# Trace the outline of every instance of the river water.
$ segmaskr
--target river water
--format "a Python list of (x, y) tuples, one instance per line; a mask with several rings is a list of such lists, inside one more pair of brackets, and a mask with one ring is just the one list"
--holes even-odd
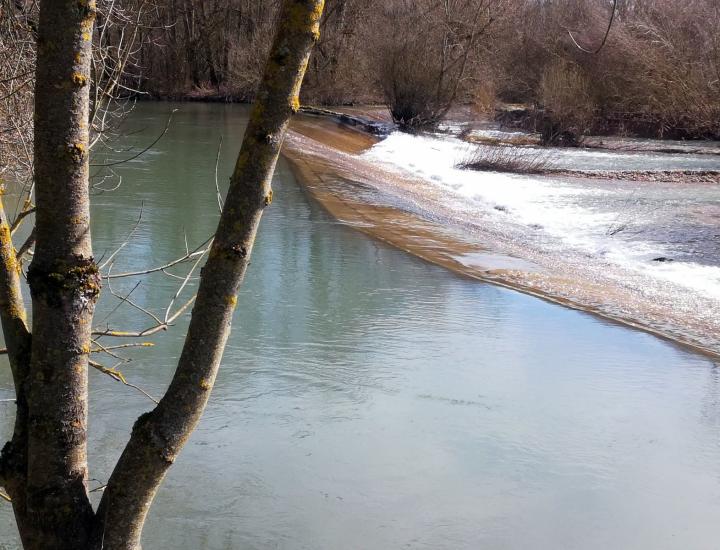
[[(548, 549), (716, 549), (720, 529), (720, 365), (649, 335), (503, 288), (465, 279), (369, 238), (333, 218), (310, 200), (282, 160), (274, 178), (275, 200), (266, 212), (216, 387), (203, 421), (167, 478), (150, 513), (144, 537), (145, 548), (204, 549)], [(112, 269), (115, 273), (161, 265), (206, 240), (217, 221), (214, 169), (220, 135), (224, 136), (219, 173), (223, 190), (247, 115), (243, 106), (179, 104), (168, 133), (152, 151), (117, 169), (124, 179), (119, 189), (93, 196), (95, 253), (105, 257), (120, 244), (143, 208), (141, 226)], [(91, 487), (104, 484), (137, 416), (153, 406), (142, 394), (91, 372)], [(155, 347), (123, 353), (135, 361), (119, 367), (129, 380), (158, 397), (169, 382), (188, 321), (182, 317), (175, 328), (151, 338)], [(125, 146), (149, 143), (163, 129), (171, 105), (143, 103), (130, 118)], [(145, 315), (114, 300), (106, 290), (95, 325), (137, 330), (151, 323)], [(162, 313), (180, 281), (163, 275), (146, 278), (132, 294), (136, 304)], [(9, 505), (0, 506), (0, 548), (18, 548)], [(0, 370), (0, 397), (11, 397), (8, 369)], [(12, 406), (3, 402), (2, 434), (10, 434)], [(114, 281), (115, 292), (132, 291), (138, 279)]]

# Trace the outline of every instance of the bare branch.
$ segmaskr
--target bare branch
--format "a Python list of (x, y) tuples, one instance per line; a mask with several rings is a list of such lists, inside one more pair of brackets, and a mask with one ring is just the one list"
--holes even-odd
[(254, 109), (238, 159), (209, 257), (202, 273), (197, 302), (194, 308), (184, 347), (170, 387), (154, 410), (138, 419), (130, 439), (109, 481), (96, 515), (99, 520), (97, 528), (106, 546), (139, 547), (143, 525), (149, 506), (164, 475), (184, 445), (203, 412), (216, 377), (237, 301), (237, 294), (246, 270), (262, 213), (272, 200), (270, 182), (291, 115), (298, 110), (298, 95), (312, 48), (319, 36), (319, 25), (323, 10), (324, 0), (284, 0), (278, 22), (278, 29)]
[(218, 206), (220, 213), (222, 213), (223, 205), (223, 201), (219, 186), (218, 179), (218, 171), (219, 163), (223, 141), (223, 137), (221, 134), (216, 157), (215, 168), (215, 185), (216, 189)]
[(122, 373), (117, 370), (117, 366), (110, 368), (106, 367), (101, 364), (94, 361), (90, 360), (89, 365), (100, 372), (109, 376), (114, 380), (134, 389), (138, 391), (157, 404), (160, 402), (144, 390), (138, 386), (128, 382)]
[(106, 353), (110, 350), (124, 349), (133, 348), (137, 348), (152, 347), (156, 344), (150, 342), (132, 343), (116, 345), (104, 347), (100, 346), (96, 341), (92, 341), (100, 347), (96, 349), (91, 350), (91, 353)]
[(586, 53), (596, 55), (602, 50), (606, 43), (613, 25), (614, 20), (616, 15), (617, 7), (617, 0), (613, 0), (613, 6), (609, 21), (608, 26), (601, 43), (596, 50), (589, 50), (583, 47), (577, 42), (572, 33), (569, 29), (567, 31), (574, 45), (580, 50)]
[(98, 267), (99, 271), (103, 269), (108, 265), (112, 263), (114, 259), (127, 245), (130, 241), (141, 222), (143, 213), (144, 206), (144, 202), (141, 202), (140, 211), (136, 222), (128, 234), (126, 238), (116, 250), (102, 263)]
[(109, 328), (105, 330), (96, 329), (92, 332), (93, 336), (105, 336), (119, 338), (141, 338), (153, 335), (159, 332), (167, 330), (187, 309), (195, 300), (197, 296), (194, 296), (189, 300), (177, 311), (163, 323), (149, 327), (141, 331), (137, 332), (110, 330)]
[(177, 291), (170, 301), (169, 305), (167, 306), (164, 319), (165, 324), (167, 324), (171, 309), (174, 304), (176, 300), (180, 295), (186, 286), (195, 270), (196, 270), (202, 260), (204, 256), (204, 253), (198, 257)]
[(104, 276), (105, 279), (114, 279), (134, 277), (146, 275), (158, 272), (162, 272), (174, 266), (193, 260), (199, 256), (204, 255), (208, 249), (204, 247), (212, 241), (212, 237), (191, 252), (179, 258), (161, 266), (136, 271), (117, 274), (107, 275)]
[[(124, 297), (119, 297), (121, 302), (114, 307), (100, 322), (104, 322), (110, 318), (124, 303), (128, 301), (129, 297), (142, 283), (142, 281), (138, 281), (135, 285)], [(115, 296), (115, 293), (110, 289), (111, 293)]]
[(129, 162), (138, 158), (150, 150), (165, 136), (169, 129), (174, 113), (178, 111), (178, 109), (173, 109), (168, 117), (166, 124), (162, 132), (153, 142), (133, 156), (119, 161), (115, 161), (107, 163), (95, 164), (89, 164), (93, 167), (110, 167), (120, 165)]
[(15, 232), (20, 226), (25, 218), (30, 215), (35, 213), (36, 209), (35, 207), (30, 207), (30, 208), (23, 210), (15, 219), (11, 226), (11, 234), (14, 234)]

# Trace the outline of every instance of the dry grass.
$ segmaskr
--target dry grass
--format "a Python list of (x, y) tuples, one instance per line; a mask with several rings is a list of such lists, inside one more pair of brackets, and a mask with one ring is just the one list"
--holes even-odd
[(464, 160), (458, 164), (458, 168), (480, 171), (490, 171), (523, 174), (542, 174), (547, 172), (550, 167), (551, 156), (543, 150), (502, 145), (500, 146), (479, 146), (472, 150)]

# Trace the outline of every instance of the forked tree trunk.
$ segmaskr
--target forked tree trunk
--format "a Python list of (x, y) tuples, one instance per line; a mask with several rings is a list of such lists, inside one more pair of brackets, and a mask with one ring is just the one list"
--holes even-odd
[(272, 50), (231, 181), (229, 192), (201, 281), (186, 340), (172, 384), (155, 410), (138, 418), (129, 441), (109, 481), (97, 512), (92, 511), (87, 492), (87, 370), (93, 311), (101, 283), (91, 250), (88, 190), (88, 112), (91, 42), (95, 12), (95, 0), (45, 0), (41, 1), (36, 82), (35, 166), (36, 180), (36, 252), (28, 273), (33, 305), (32, 337), (26, 326), (15, 253), (7, 221), (0, 203), (0, 312), (17, 394), (17, 422), (13, 440), (4, 447), (0, 464), (0, 482), (11, 495), (24, 547), (29, 550), (139, 550), (143, 524), (161, 481), (200, 419), (212, 389), (229, 332), (238, 290), (246, 271), (262, 211), (272, 202), (271, 179), (291, 114), (299, 109), (299, 92), (313, 44), (317, 41), (324, 0), (285, 0)]

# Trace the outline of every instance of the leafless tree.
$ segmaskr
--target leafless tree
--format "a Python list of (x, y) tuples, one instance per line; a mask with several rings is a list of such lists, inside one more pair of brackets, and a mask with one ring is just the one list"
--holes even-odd
[[(189, 253), (178, 261), (205, 262), (196, 298), (158, 321), (154, 328), (133, 333), (93, 329), (93, 315), (103, 279), (100, 267), (93, 258), (90, 225), (89, 149), (91, 142), (91, 77), (94, 63), (92, 37), (98, 10), (93, 0), (42, 0), (39, 6), (37, 64), (35, 75), (34, 174), (35, 253), (27, 273), (32, 303), (32, 323), (28, 322), (22, 294), (18, 256), (12, 241), (13, 224), (0, 206), (0, 316), (16, 392), (16, 420), (13, 436), (0, 455), (0, 482), (11, 500), (24, 547), (32, 550), (139, 549), (142, 526), (159, 485), (200, 418), (212, 389), (231, 324), (237, 293), (246, 270), (262, 212), (272, 201), (270, 182), (291, 114), (298, 110), (301, 83), (312, 47), (318, 39), (323, 0), (285, 0), (278, 21), (278, 28), (215, 235), (208, 249)], [(155, 408), (138, 419), (128, 443), (109, 480), (97, 511), (93, 510), (88, 495), (87, 438), (87, 380), (90, 357), (97, 347), (112, 355), (122, 344), (99, 344), (98, 337), (142, 336), (169, 324), (192, 303), (192, 315), (185, 343), (172, 383)]]
[(378, 39), (378, 64), (381, 70), (380, 81), (393, 120), (403, 129), (412, 130), (433, 129), (444, 118), (455, 103), (466, 81), (479, 42), (491, 27), (502, 8), (502, 0), (425, 0), (421, 2), (398, 1), (386, 3), (383, 9), (383, 20), (385, 24), (380, 27), (382, 35)]

